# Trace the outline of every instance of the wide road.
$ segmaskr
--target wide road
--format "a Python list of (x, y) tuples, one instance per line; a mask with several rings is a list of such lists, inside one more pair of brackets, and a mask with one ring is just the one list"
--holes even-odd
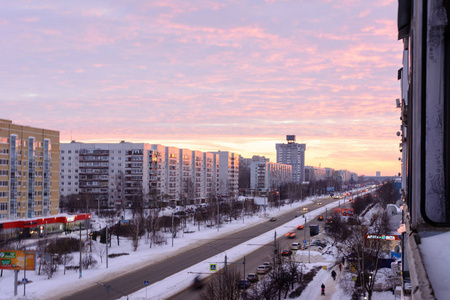
[[(231, 234), (227, 237), (223, 237), (216, 240), (212, 240), (206, 245), (201, 245), (198, 247), (187, 251), (183, 251), (183, 255), (176, 255), (165, 260), (136, 270), (131, 273), (120, 276), (106, 283), (109, 287), (109, 293), (105, 287), (94, 283), (92, 287), (76, 292), (69, 296), (64, 297), (63, 299), (75, 300), (82, 299), (91, 299), (100, 300), (115, 299), (132, 293), (143, 288), (143, 280), (147, 280), (152, 283), (163, 279), (211, 257), (227, 250), (252, 238), (263, 234), (293, 219), (298, 213), (299, 208), (295, 208), (278, 217), (277, 222), (265, 222), (248, 228), (236, 233)], [(327, 198), (319, 200), (325, 205), (338, 200)], [(320, 207), (316, 204), (312, 204), (305, 206), (313, 210)], [(249, 264), (249, 268), (255, 269), (254, 265), (258, 263), (256, 261)], [(270, 252), (270, 247), (261, 246), (266, 250)], [(304, 222), (304, 220), (299, 217), (299, 222)]]
[[(244, 272), (244, 264), (230, 264), (230, 268), (237, 267), (240, 273), (242, 278), (246, 277), (248, 273), (256, 273), (256, 268), (264, 262), (269, 262), (273, 263), (274, 243), (272, 242), (245, 256), (245, 276), (243, 276)], [(277, 246), (279, 250), (290, 249), (290, 245), (294, 242), (303, 242), (303, 240), (309, 240), (309, 225), (314, 224), (318, 224), (320, 227), (320, 232), (323, 232), (325, 224), (325, 214), (324, 217), (324, 221), (317, 221), (317, 219), (307, 219), (306, 227), (302, 230), (298, 230), (294, 227), (287, 228), (285, 229), (293, 231), (296, 233), (296, 237), (292, 239), (282, 235), (277, 237)], [(188, 289), (181, 292), (177, 295), (169, 299), (173, 300), (197, 300), (201, 299), (200, 295), (200, 291)], [(272, 224), (276, 227), (279, 227), (281, 223), (292, 221), (295, 216), (298, 209), (296, 209), (293, 215), (291, 211)], [(320, 202), (325, 205), (337, 200), (334, 199), (325, 198), (315, 201)], [(305, 220), (302, 216), (297, 216), (298, 225), (305, 225)], [(308, 259), (308, 250), (303, 250), (302, 257), (307, 263)], [(321, 207), (316, 204), (312, 204), (305, 206), (311, 210)], [(243, 257), (237, 260), (239, 262), (243, 262)], [(303, 215), (303, 211), (300, 209), (301, 214)]]

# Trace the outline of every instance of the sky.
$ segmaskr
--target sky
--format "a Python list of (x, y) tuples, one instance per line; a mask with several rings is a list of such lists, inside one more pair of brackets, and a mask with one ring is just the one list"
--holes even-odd
[(306, 165), (344, 169), (373, 177), (378, 170), (383, 175), (398, 175), (401, 169), (399, 146), (400, 111), (396, 108), (395, 99), (400, 97), (400, 87), (396, 71), (401, 67), (402, 45), (397, 39), (396, 15), (397, 0), (252, 0), (224, 0), (76, 1), (4, 1), (0, 3), (0, 33), (4, 41), (0, 50), (0, 118), (11, 120), (15, 123), (60, 131), (60, 142), (118, 142), (122, 140), (164, 145), (203, 151), (233, 151), (245, 157), (263, 155), (276, 162), (275, 144), (285, 142), (286, 135), (296, 135), (297, 142), (306, 144)]

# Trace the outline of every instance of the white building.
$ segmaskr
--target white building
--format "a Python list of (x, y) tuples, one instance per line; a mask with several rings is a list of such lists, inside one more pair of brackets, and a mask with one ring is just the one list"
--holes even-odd
[(219, 189), (218, 191), (220, 196), (235, 198), (239, 195), (239, 154), (231, 152), (225, 151), (219, 151), (217, 152), (212, 152), (213, 154), (217, 154), (219, 159), (219, 166), (218, 179)]
[[(155, 144), (137, 143), (130, 143), (122, 141), (121, 143), (84, 143), (74, 142), (61, 144), (60, 181), (60, 196), (77, 195), (84, 195), (98, 201), (102, 207), (129, 206), (136, 202), (148, 203), (152, 205), (164, 205), (180, 203), (190, 204), (197, 203), (203, 203), (207, 199), (218, 195), (221, 182), (219, 172), (220, 154), (206, 153)], [(231, 187), (231, 191), (237, 196), (239, 166), (235, 162), (236, 155), (232, 153), (228, 156), (222, 155), (225, 176), (222, 185)]]
[(265, 160), (261, 160), (259, 161), (252, 161), (250, 164), (250, 188), (259, 191), (266, 191), (270, 189), (277, 189), (283, 184), (287, 183), (292, 182), (292, 166), (288, 165), (269, 162)]

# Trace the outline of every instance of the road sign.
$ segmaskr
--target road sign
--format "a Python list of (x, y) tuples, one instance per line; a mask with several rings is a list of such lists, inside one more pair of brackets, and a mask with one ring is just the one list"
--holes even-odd
[(149, 281), (144, 281), (144, 286), (148, 286), (149, 285)]
[(303, 243), (306, 244), (308, 242), (305, 240), (303, 240)]
[(210, 264), (210, 271), (217, 271), (217, 264)]

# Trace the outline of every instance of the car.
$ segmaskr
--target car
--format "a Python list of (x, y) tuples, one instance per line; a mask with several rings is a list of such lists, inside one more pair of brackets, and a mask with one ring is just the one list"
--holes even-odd
[(292, 255), (292, 251), (289, 249), (284, 249), (286, 250), (282, 250), (281, 255), (284, 256), (288, 256)]
[(286, 233), (285, 236), (289, 238), (295, 238), (296, 235), (295, 232), (291, 232), (293, 231)]
[(322, 202), (317, 202), (317, 205), (322, 205)]
[(277, 220), (277, 218), (273, 217), (269, 220), (272, 222), (278, 221)]
[(250, 287), (251, 286), (251, 282), (247, 279), (243, 279), (239, 280), (238, 284), (238, 288), (241, 289), (246, 289)]
[(300, 250), (304, 250), (308, 249), (308, 246), (305, 244), (303, 244), (300, 249)]
[(320, 240), (315, 240), (311, 242), (310, 245), (311, 246), (315, 246), (320, 248), (324, 248), (326, 245), (326, 243), (325, 243)]
[(251, 286), (251, 282), (247, 279), (246, 278), (244, 279), (240, 279), (238, 282), (238, 288), (241, 289), (246, 289), (250, 287)]
[(298, 225), (297, 228), (297, 230), (303, 230), (304, 228), (304, 226), (302, 225)]
[(269, 262), (263, 262), (263, 264), (262, 265), (270, 267), (269, 268), (270, 270), (272, 268), (272, 264)]
[(322, 221), (323, 221), (323, 216), (319, 215), (317, 218), (317, 220)]
[(253, 282), (257, 282), (258, 280), (258, 275), (255, 273), (249, 273), (247, 277), (247, 280), (253, 283)]
[(304, 207), (303, 210), (304, 211), (309, 211), (309, 208)]
[(258, 274), (265, 274), (269, 272), (271, 268), (272, 267), (270, 267), (266, 265), (261, 265), (257, 267), (256, 272)]
[(301, 247), (300, 244), (300, 243), (295, 242), (297, 243), (292, 243), (291, 246), (291, 250), (297, 250)]
[(325, 221), (325, 223), (329, 225), (333, 223), (333, 218), (332, 217), (328, 217)]

